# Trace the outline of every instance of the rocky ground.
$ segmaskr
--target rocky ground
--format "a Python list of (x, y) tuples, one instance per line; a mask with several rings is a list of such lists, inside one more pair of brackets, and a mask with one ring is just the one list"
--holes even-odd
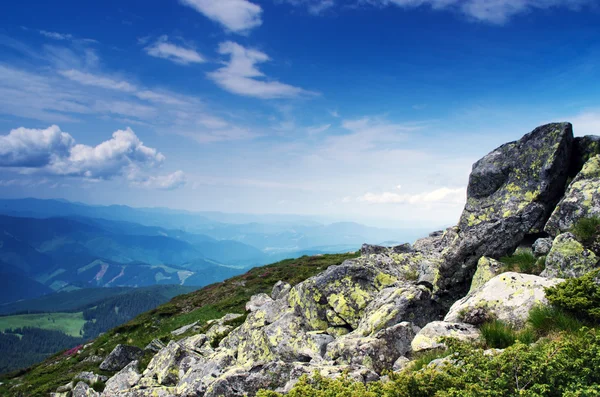
[[(479, 326), (493, 318), (518, 327), (523, 325), (531, 308), (546, 301), (544, 288), (555, 285), (566, 278), (578, 277), (596, 268), (598, 260), (587, 242), (580, 241), (569, 231), (579, 219), (600, 215), (600, 148), (596, 137), (574, 138), (570, 123), (556, 123), (539, 127), (519, 140), (501, 146), (474, 164), (467, 192), (467, 203), (457, 226), (438, 232), (416, 242), (395, 247), (363, 246), (360, 258), (348, 260), (294, 286), (280, 282), (273, 286), (272, 293), (256, 295), (246, 304), (247, 318), (233, 313), (212, 322), (205, 331), (164, 345), (157, 340), (146, 348), (157, 352), (143, 371), (138, 371), (142, 350), (120, 344), (98, 367), (115, 373), (108, 379), (97, 379), (95, 373), (84, 373), (55, 392), (54, 396), (133, 396), (253, 396), (260, 388), (284, 392), (289, 391), (302, 375), (317, 372), (326, 377), (336, 377), (346, 372), (352, 379), (363, 382), (378, 380), (386, 370), (400, 370), (410, 361), (414, 353), (443, 347), (445, 336), (473, 342), (480, 338)], [(513, 253), (519, 247), (531, 248), (543, 269), (540, 276), (509, 271), (496, 259)], [(107, 383), (102, 393), (94, 391), (90, 385), (99, 380)], [(186, 333), (197, 324), (191, 324), (185, 329), (173, 329), (174, 336)]]

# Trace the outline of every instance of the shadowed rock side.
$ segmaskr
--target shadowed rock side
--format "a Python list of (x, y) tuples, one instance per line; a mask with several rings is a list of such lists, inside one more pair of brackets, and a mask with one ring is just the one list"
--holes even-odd
[[(561, 234), (554, 239), (543, 236), (544, 229), (561, 231), (579, 217), (600, 213), (600, 156), (595, 155), (598, 139), (589, 137), (574, 141), (570, 123), (556, 123), (539, 127), (518, 141), (503, 145), (475, 163), (470, 177), (466, 204), (458, 225), (432, 234), (413, 243), (395, 247), (363, 246), (361, 257), (346, 261), (294, 286), (281, 282), (274, 285), (271, 295), (257, 294), (246, 304), (247, 318), (240, 326), (227, 325), (241, 315), (231, 314), (211, 322), (205, 334), (195, 335), (164, 345), (157, 343), (152, 347), (156, 353), (145, 370), (140, 374), (137, 361), (119, 363), (117, 373), (107, 381), (103, 396), (141, 397), (146, 396), (253, 396), (261, 387), (284, 392), (291, 389), (302, 375), (317, 372), (326, 377), (337, 377), (345, 373), (352, 379), (362, 382), (376, 380), (387, 370), (397, 370), (406, 365), (417, 351), (443, 348), (445, 336), (475, 342), (482, 335), (477, 327), (493, 317), (515, 326), (523, 325), (531, 308), (546, 301), (544, 288), (597, 267), (597, 258), (570, 234)], [(498, 259), (541, 234), (532, 249), (537, 257), (547, 254), (547, 266), (542, 277), (511, 272)], [(569, 171), (580, 167), (586, 163), (564, 193)], [(192, 324), (172, 332), (174, 336), (193, 328)]]

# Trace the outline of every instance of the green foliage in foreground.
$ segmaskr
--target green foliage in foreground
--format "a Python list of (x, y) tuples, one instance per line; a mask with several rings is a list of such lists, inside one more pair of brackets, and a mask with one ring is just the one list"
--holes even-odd
[(506, 267), (505, 271), (513, 271), (521, 273), (539, 275), (544, 270), (545, 264), (545, 257), (536, 258), (531, 250), (527, 249), (519, 249), (512, 254), (512, 255), (501, 257), (499, 261), (503, 263)]
[(580, 241), (585, 246), (595, 252), (598, 253), (600, 246), (600, 217), (593, 216), (595, 217), (582, 218), (577, 221), (571, 228), (570, 230), (579, 242)]
[[(577, 335), (561, 333), (551, 339), (544, 339), (535, 344), (527, 345), (518, 341), (500, 354), (486, 356), (483, 349), (477, 349), (467, 345), (451, 345), (452, 361), (441, 367), (429, 367), (416, 371), (411, 367), (397, 374), (390, 374), (390, 381), (370, 383), (366, 385), (352, 381), (346, 378), (331, 380), (316, 376), (312, 378), (304, 377), (287, 396), (292, 397), (472, 397), (524, 396), (533, 397), (579, 397), (600, 395), (600, 373), (597, 369), (600, 364), (600, 330), (588, 329)], [(279, 397), (283, 395), (270, 391), (261, 391), (257, 397)]]
[(578, 318), (582, 318), (591, 321), (596, 322), (600, 321), (600, 271), (595, 271), (578, 278), (569, 279), (553, 287), (546, 289), (546, 296), (550, 303), (559, 308), (571, 313)]
[(527, 344), (533, 343), (536, 338), (535, 332), (531, 328), (527, 327), (521, 330), (517, 330), (499, 320), (493, 320), (493, 321), (483, 324), (480, 329), (482, 336), (486, 343), (487, 347), (492, 348), (503, 349), (513, 345), (518, 341)]
[[(203, 288), (189, 294), (177, 296), (168, 303), (153, 310), (140, 315), (131, 321), (108, 332), (95, 340), (92, 346), (80, 354), (69, 357), (59, 353), (40, 364), (26, 370), (0, 377), (0, 396), (30, 397), (46, 396), (57, 388), (71, 381), (74, 376), (83, 371), (92, 371), (109, 376), (113, 374), (98, 370), (98, 365), (84, 362), (85, 358), (95, 354), (106, 355), (118, 344), (129, 344), (143, 348), (154, 339), (160, 339), (165, 343), (174, 338), (170, 331), (199, 320), (199, 326), (205, 325), (207, 321), (219, 318), (228, 313), (245, 313), (245, 305), (252, 295), (260, 293), (270, 293), (274, 284), (280, 280), (294, 285), (325, 270), (332, 265), (339, 265), (345, 260), (357, 257), (359, 253), (326, 255), (286, 260), (271, 265), (255, 268), (244, 274)], [(150, 360), (152, 354), (146, 354), (141, 363), (142, 369)], [(179, 339), (190, 335), (191, 332), (177, 337)]]

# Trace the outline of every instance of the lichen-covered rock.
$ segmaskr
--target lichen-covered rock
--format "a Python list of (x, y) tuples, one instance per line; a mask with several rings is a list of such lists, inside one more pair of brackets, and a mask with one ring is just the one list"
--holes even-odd
[(154, 339), (143, 349), (146, 351), (148, 351), (156, 353), (166, 346), (164, 344), (163, 342), (162, 342), (158, 339)]
[(480, 331), (473, 325), (464, 323), (453, 323), (442, 321), (436, 321), (428, 324), (422, 329), (419, 332), (411, 342), (412, 351), (415, 352), (440, 348), (445, 348), (446, 346), (443, 342), (443, 338), (453, 338), (462, 341), (472, 342), (478, 340), (481, 335)]
[(99, 367), (101, 370), (112, 371), (119, 371), (132, 361), (140, 359), (143, 355), (143, 350), (139, 348), (134, 346), (124, 345), (118, 344), (113, 350), (105, 360), (101, 363)]
[(476, 325), (493, 318), (500, 320), (516, 327), (523, 326), (527, 319), (529, 312), (536, 304), (547, 304), (544, 289), (555, 285), (565, 280), (559, 279), (549, 279), (542, 277), (512, 272), (507, 272), (495, 277), (476, 290), (472, 291), (465, 297), (455, 302), (444, 319), (447, 322), (464, 322)]
[(526, 235), (541, 232), (550, 214), (561, 197), (566, 181), (573, 139), (572, 126), (568, 123), (555, 123), (539, 127), (519, 140), (501, 146), (474, 164), (469, 180), (466, 204), (458, 225), (459, 231), (456, 241), (444, 250), (436, 287), (437, 296), (441, 299), (447, 297), (444, 301), (449, 302), (467, 291), (478, 260), (483, 256), (498, 257), (514, 251)]
[(100, 397), (100, 394), (90, 387), (89, 386), (89, 385), (81, 381), (77, 383), (77, 385), (73, 388), (72, 393), (72, 397)]
[(284, 282), (280, 280), (273, 287), (271, 294), (271, 298), (274, 300), (282, 299), (286, 297), (289, 292), (291, 288), (290, 284)]
[(124, 397), (187, 397), (196, 396), (193, 394), (177, 394), (175, 388), (171, 387), (159, 386), (161, 387), (143, 388), (135, 388), (117, 393), (113, 396)]
[(411, 351), (411, 342), (420, 329), (411, 323), (407, 322), (402, 322), (391, 327), (384, 329), (369, 337), (365, 337), (355, 332), (339, 338), (327, 346), (327, 352), (326, 357), (337, 364), (358, 365), (368, 368), (380, 374), (384, 370), (392, 367), (394, 363), (400, 356), (404, 356)]
[(119, 392), (129, 389), (138, 383), (141, 378), (141, 376), (138, 371), (138, 361), (136, 360), (130, 363), (107, 381), (104, 389), (102, 395), (104, 397), (109, 397), (114, 395)]
[(598, 264), (598, 258), (593, 252), (587, 249), (580, 243), (575, 238), (572, 233), (565, 233), (556, 237), (553, 243), (552, 248), (546, 258), (545, 268), (540, 276), (552, 278), (558, 277), (563, 278), (573, 278), (581, 276), (595, 269)]
[(552, 247), (553, 242), (553, 238), (538, 238), (534, 243), (532, 247), (533, 252), (535, 257), (539, 257), (548, 255)]
[(410, 361), (407, 357), (401, 356), (394, 363), (392, 367), (392, 370), (396, 372), (400, 371), (407, 367), (409, 365)]
[(180, 375), (178, 365), (188, 354), (186, 350), (182, 348), (180, 344), (172, 340), (167, 346), (154, 356), (148, 365), (147, 369), (143, 372), (144, 384), (149, 385), (158, 384), (156, 385), (172, 386), (176, 384)]
[(472, 280), (471, 285), (469, 292), (473, 291), (478, 288), (485, 284), (485, 283), (504, 271), (502, 270), (505, 268), (504, 264), (491, 258), (485, 257), (480, 258), (477, 265), (477, 269), (474, 275)]
[(577, 175), (587, 161), (593, 157), (600, 154), (600, 136), (586, 136), (582, 137), (575, 137), (572, 152), (572, 157), (569, 172), (569, 176), (573, 178)]
[(545, 231), (554, 236), (569, 231), (574, 224), (581, 218), (600, 216), (600, 154), (589, 159), (568, 187), (567, 191), (562, 199), (556, 207), (545, 227)]

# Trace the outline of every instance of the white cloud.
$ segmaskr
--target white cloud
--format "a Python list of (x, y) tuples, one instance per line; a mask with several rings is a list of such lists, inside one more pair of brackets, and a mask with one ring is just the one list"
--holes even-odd
[(166, 190), (173, 190), (185, 186), (187, 182), (187, 178), (184, 172), (179, 170), (169, 174), (165, 175), (153, 176), (146, 177), (139, 180), (132, 180), (132, 184), (136, 186), (153, 189)]
[(314, 15), (320, 15), (326, 11), (334, 7), (337, 3), (333, 0), (280, 0), (277, 2), (283, 2), (288, 3), (294, 6), (301, 6), (306, 7), (309, 12)]
[(145, 145), (130, 128), (115, 131), (110, 139), (95, 146), (77, 144), (72, 136), (54, 125), (46, 129), (28, 129), (22, 127), (11, 131), (8, 135), (0, 136), (0, 167), (15, 168), (25, 173), (39, 172), (47, 175), (80, 177), (90, 180), (106, 180), (121, 176), (126, 177), (133, 185), (161, 189), (173, 189), (184, 185), (186, 181), (185, 175), (181, 170), (168, 175), (158, 175), (148, 172), (160, 166), (165, 160), (165, 156), (156, 150)]
[(545, 9), (562, 7), (572, 9), (578, 9), (589, 4), (594, 4), (594, 0), (363, 0), (362, 3), (366, 3), (383, 6), (391, 5), (395, 5), (407, 8), (414, 8), (422, 6), (428, 6), (435, 10), (443, 10), (447, 9), (456, 10), (475, 20), (485, 22), (496, 24), (505, 24), (511, 17), (538, 9)]
[(204, 57), (194, 49), (176, 45), (177, 44), (170, 43), (167, 36), (163, 36), (151, 45), (146, 47), (145, 49), (148, 55), (169, 60), (179, 64), (186, 65), (193, 63), (201, 63), (205, 62)]
[(438, 203), (455, 204), (464, 204), (466, 197), (466, 188), (460, 188), (454, 189), (446, 187), (441, 188), (426, 192), (415, 194), (403, 194), (390, 192), (376, 193), (369, 192), (357, 198), (357, 201), (375, 204), (389, 204), (393, 203), (398, 204), (413, 204), (411, 205)]
[(265, 53), (252, 49), (248, 49), (234, 42), (229, 41), (220, 44), (219, 53), (223, 55), (230, 55), (230, 60), (221, 68), (214, 72), (209, 73), (208, 76), (220, 86), (224, 89), (235, 94), (263, 99), (284, 98), (291, 98), (306, 95), (316, 95), (316, 94), (297, 87), (271, 80), (267, 80), (266, 76), (255, 65), (269, 61), (270, 59)]
[(320, 134), (328, 130), (331, 126), (331, 124), (324, 124), (326, 125), (314, 126), (307, 128), (307, 132), (311, 135), (315, 135)]
[(134, 92), (138, 89), (134, 85), (124, 81), (120, 81), (105, 77), (87, 73), (72, 69), (70, 70), (65, 70), (58, 72), (63, 76), (71, 80), (79, 83), (85, 85), (93, 86), (108, 89), (126, 92)]
[(46, 129), (42, 130), (20, 128), (12, 130), (8, 135), (0, 136), (0, 167), (43, 167), (49, 165), (54, 159), (67, 156), (74, 145), (75, 141), (69, 134), (62, 132), (58, 126), (54, 125)]
[(262, 12), (262, 8), (258, 5), (246, 0), (180, 0), (181, 3), (193, 8), (204, 15), (208, 18), (219, 23), (230, 31), (238, 33), (244, 33), (262, 24), (261, 16)]

